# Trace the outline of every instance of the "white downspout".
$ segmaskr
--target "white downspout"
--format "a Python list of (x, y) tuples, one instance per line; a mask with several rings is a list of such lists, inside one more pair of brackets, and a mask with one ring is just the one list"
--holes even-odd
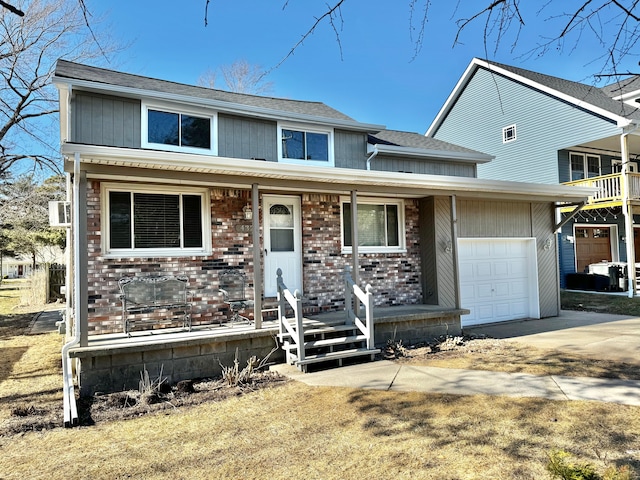
[(63, 391), (64, 426), (69, 427), (78, 424), (78, 416), (74, 389), (72, 360), (69, 356), (70, 349), (80, 343), (80, 321), (79, 308), (80, 276), (77, 274), (79, 262), (79, 216), (78, 207), (80, 200), (80, 157), (79, 153), (75, 153), (74, 159), (73, 194), (72, 200), (73, 216), (73, 263), (75, 273), (73, 277), (73, 317), (74, 321), (73, 330), (73, 338), (62, 347)]
[(633, 216), (633, 208), (632, 210), (629, 188), (629, 171), (628, 132), (621, 134), (622, 178), (621, 176), (622, 190), (622, 201), (623, 213), (625, 224), (626, 251), (627, 257), (628, 296), (633, 299), (636, 291), (635, 244), (634, 239)]
[(370, 170), (371, 165), (371, 161), (377, 156), (379, 152), (376, 145), (374, 145), (372, 154), (367, 158), (366, 163), (366, 169), (369, 170)]

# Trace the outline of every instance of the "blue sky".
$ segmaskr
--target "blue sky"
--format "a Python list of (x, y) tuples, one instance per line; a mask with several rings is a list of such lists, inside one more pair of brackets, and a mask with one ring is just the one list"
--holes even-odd
[[(336, 24), (340, 31), (340, 46), (330, 25), (324, 22), (287, 61), (268, 75), (267, 80), (273, 83), (272, 96), (295, 99), (321, 101), (362, 122), (384, 125), (388, 128), (424, 133), (473, 57), (487, 57), (483, 44), (482, 21), (476, 23), (461, 36), (462, 44), (453, 45), (457, 28), (454, 20), (489, 2), (474, 0), (434, 0), (430, 8), (429, 19), (421, 51), (414, 60), (415, 44), (410, 37), (410, 3), (390, 0), (346, 0), (342, 8), (342, 21)], [(86, 1), (94, 17), (104, 16), (114, 40), (130, 45), (105, 67), (193, 85), (204, 71), (242, 59), (268, 69), (278, 64), (324, 10), (326, 2), (314, 0), (234, 0), (212, 0), (209, 5), (208, 26), (203, 26), (205, 0), (178, 2), (166, 0)], [(546, 36), (557, 30), (561, 19), (544, 20), (550, 15), (524, 11), (533, 20), (521, 34), (515, 49), (510, 48), (514, 37), (505, 37), (498, 52), (490, 51), (488, 57), (493, 60), (573, 80), (591, 82), (589, 75), (599, 70), (599, 63), (592, 62), (597, 55), (595, 47), (583, 38), (577, 50), (570, 44), (563, 49), (555, 48), (542, 57), (525, 54)], [(567, 9), (574, 0), (562, 0)]]

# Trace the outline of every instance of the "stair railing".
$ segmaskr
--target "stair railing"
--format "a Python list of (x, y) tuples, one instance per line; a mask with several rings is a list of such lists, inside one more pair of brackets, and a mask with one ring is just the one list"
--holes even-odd
[[(292, 294), (285, 284), (282, 278), (282, 271), (279, 267), (277, 270), (277, 291), (278, 313), (279, 337), (282, 342), (287, 335), (295, 347), (298, 361), (304, 361), (305, 357), (303, 324), (302, 303), (302, 296), (298, 289)], [(286, 317), (287, 307), (287, 303), (293, 311), (293, 317), (289, 319)], [(291, 349), (286, 351), (287, 359), (287, 363), (293, 363), (291, 356)]]
[(345, 309), (347, 317), (347, 321), (354, 324), (366, 338), (367, 349), (374, 349), (374, 343), (373, 298), (373, 290), (370, 284), (367, 284), (364, 291), (354, 283), (351, 273), (351, 266), (345, 266), (345, 271), (343, 275), (345, 283)]

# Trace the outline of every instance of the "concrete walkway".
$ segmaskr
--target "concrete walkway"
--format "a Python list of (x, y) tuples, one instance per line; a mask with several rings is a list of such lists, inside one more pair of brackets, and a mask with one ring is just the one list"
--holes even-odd
[[(640, 381), (561, 376), (539, 376), (527, 374), (441, 368), (398, 364), (389, 360), (368, 363), (304, 374), (290, 365), (276, 365), (273, 369), (294, 379), (314, 386), (333, 386), (394, 391), (410, 391), (467, 395), (483, 394), (516, 397), (540, 397), (555, 400), (587, 400), (640, 406)], [(559, 317), (539, 320), (527, 320), (467, 328), (464, 333), (486, 334), (495, 338), (502, 338), (538, 347), (565, 351), (618, 362), (637, 363), (640, 370), (640, 318), (634, 317), (586, 312), (563, 311)]]

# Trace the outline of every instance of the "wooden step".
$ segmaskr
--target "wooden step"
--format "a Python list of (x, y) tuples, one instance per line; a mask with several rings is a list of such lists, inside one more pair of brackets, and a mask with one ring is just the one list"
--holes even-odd
[[(359, 328), (354, 325), (346, 325), (342, 324), (338, 325), (332, 325), (320, 327), (310, 328), (306, 328), (305, 324), (304, 332), (305, 336), (310, 335), (318, 335), (330, 333), (334, 333), (350, 331), (357, 330), (355, 329)], [(288, 332), (283, 332), (283, 334), (277, 336), (282, 340), (291, 336)]]
[[(366, 336), (362, 335), (351, 335), (353, 336), (348, 336), (325, 339), (308, 341), (303, 343), (305, 348), (316, 348), (340, 345), (358, 342), (366, 341)], [(282, 348), (288, 350), (296, 348), (295, 345), (285, 341)]]
[(371, 356), (381, 352), (378, 349), (357, 348), (359, 349), (351, 349), (342, 351), (321, 353), (316, 355), (307, 355), (303, 361), (295, 360), (296, 366), (301, 366), (318, 363), (334, 360), (338, 360), (346, 358), (369, 355)]

